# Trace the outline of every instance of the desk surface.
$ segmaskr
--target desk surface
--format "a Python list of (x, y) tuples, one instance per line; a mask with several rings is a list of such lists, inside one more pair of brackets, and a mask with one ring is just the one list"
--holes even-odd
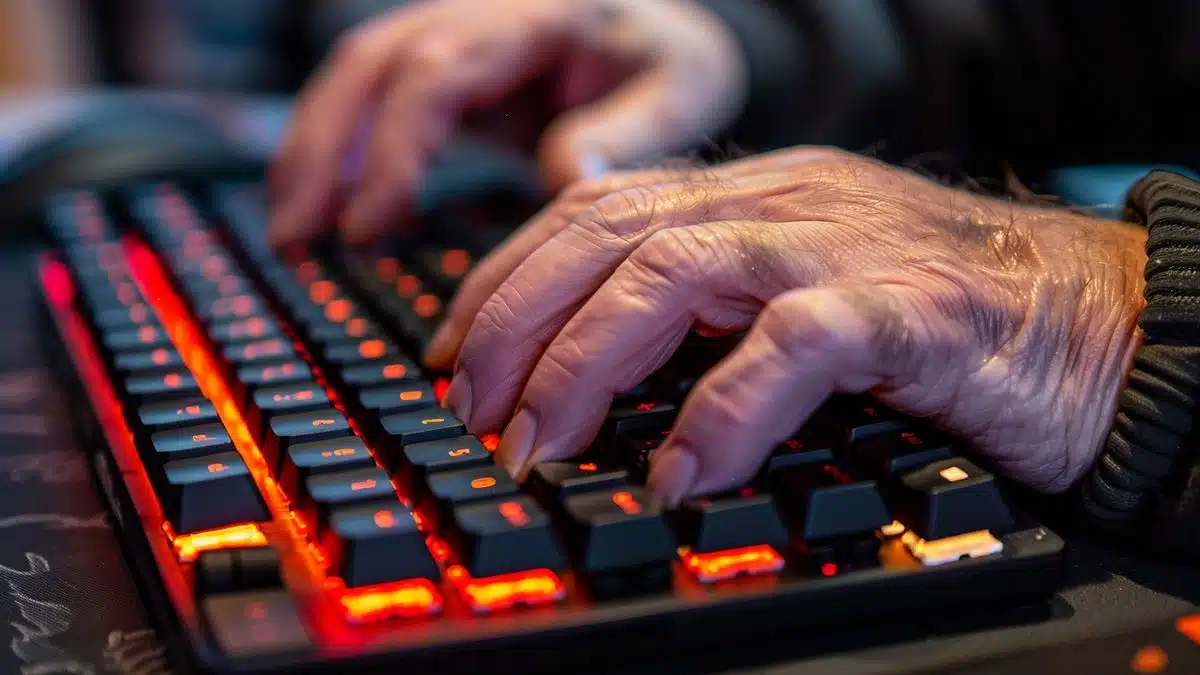
[[(56, 393), (49, 389), (33, 323), (32, 250), (12, 248), (0, 252), (0, 316), (5, 317), (0, 336), (0, 582), (0, 642), (10, 646), (0, 650), (0, 672), (76, 673), (146, 675), (170, 672), (137, 600), (135, 590), (81, 454), (76, 451), (63, 424)], [(795, 658), (787, 647), (772, 648), (769, 652), (785, 661), (738, 671), (744, 673), (791, 675), (864, 675), (922, 668), (1094, 635), (1177, 615), (1200, 603), (1200, 571), (1176, 565), (1154, 563), (1077, 540), (1071, 544), (1068, 586), (1054, 601), (1053, 618), (1037, 623), (841, 652), (831, 657)], [(268, 105), (249, 112), (240, 111), (226, 118), (267, 148), (281, 120), (279, 105)], [(670, 668), (647, 663), (644, 672), (691, 672), (723, 666), (710, 654), (673, 662)], [(821, 644), (827, 651), (878, 638), (873, 627), (865, 627)], [(0, 100), (0, 161), (5, 153), (5, 118)], [(8, 132), (17, 128), (10, 114)]]

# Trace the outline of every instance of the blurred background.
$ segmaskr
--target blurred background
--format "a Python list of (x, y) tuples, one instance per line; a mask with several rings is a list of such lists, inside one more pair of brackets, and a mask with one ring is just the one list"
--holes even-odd
[(99, 85), (146, 86), (158, 88), (251, 93), (293, 93), (343, 30), (408, 0), (0, 0), (0, 88), (5, 93)]

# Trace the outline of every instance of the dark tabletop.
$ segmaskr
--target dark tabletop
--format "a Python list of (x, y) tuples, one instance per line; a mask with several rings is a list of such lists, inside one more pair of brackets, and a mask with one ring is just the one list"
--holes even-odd
[[(0, 608), (0, 644), (0, 673), (51, 675), (67, 673), (150, 675), (169, 672), (143, 611), (97, 491), (93, 488), (82, 454), (73, 446), (57, 394), (50, 388), (33, 323), (32, 248), (12, 245), (0, 252), (0, 384)], [(1158, 563), (1077, 540), (1071, 540), (1067, 588), (1055, 598), (1050, 619), (953, 635), (911, 639), (903, 626), (884, 629), (865, 627), (834, 636), (790, 636), (786, 647), (722, 649), (720, 654), (672, 660), (672, 668), (646, 663), (647, 672), (726, 669), (752, 652), (788, 660), (739, 672), (813, 675), (891, 673), (1085, 637), (1175, 616), (1200, 604), (1200, 572), (1183, 566)], [(260, 107), (237, 119), (266, 148), (263, 131), (278, 128), (279, 110)], [(892, 645), (861, 649), (861, 643), (882, 641), (902, 637)], [(0, 161), (4, 154), (4, 117), (0, 114)], [(846, 648), (834, 656), (811, 656), (811, 653)], [(796, 659), (797, 643), (810, 657)]]

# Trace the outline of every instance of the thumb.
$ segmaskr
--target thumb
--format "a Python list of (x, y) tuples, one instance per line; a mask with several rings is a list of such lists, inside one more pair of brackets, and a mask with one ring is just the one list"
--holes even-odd
[(632, 168), (661, 160), (670, 153), (679, 151), (716, 131), (726, 117), (719, 97), (703, 90), (709, 88), (691, 84), (668, 66), (662, 65), (638, 73), (600, 100), (567, 111), (551, 123), (539, 142), (538, 159), (544, 180), (556, 190), (576, 181), (595, 178), (611, 170)]

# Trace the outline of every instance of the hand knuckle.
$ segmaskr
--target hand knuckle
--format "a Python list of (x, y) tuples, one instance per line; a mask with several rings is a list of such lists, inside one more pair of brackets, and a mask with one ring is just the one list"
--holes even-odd
[(563, 334), (548, 347), (544, 353), (537, 368), (537, 378), (531, 378), (531, 385), (534, 379), (549, 385), (548, 390), (539, 393), (562, 392), (561, 386), (577, 386), (579, 382), (590, 382), (586, 372), (587, 356), (573, 337)]
[(701, 273), (702, 262), (700, 258), (705, 249), (705, 245), (700, 243), (696, 234), (689, 228), (667, 228), (653, 232), (630, 256), (630, 263), (642, 271), (657, 279), (673, 282), (681, 282), (698, 278)]
[(601, 240), (617, 240), (623, 243), (641, 234), (646, 228), (655, 213), (662, 190), (648, 186), (635, 186), (609, 193), (599, 198), (575, 217), (574, 224)]
[(373, 29), (369, 28), (361, 28), (350, 32), (338, 38), (331, 52), (333, 63), (340, 65), (351, 65), (361, 63), (372, 58), (376, 53), (378, 48)]

